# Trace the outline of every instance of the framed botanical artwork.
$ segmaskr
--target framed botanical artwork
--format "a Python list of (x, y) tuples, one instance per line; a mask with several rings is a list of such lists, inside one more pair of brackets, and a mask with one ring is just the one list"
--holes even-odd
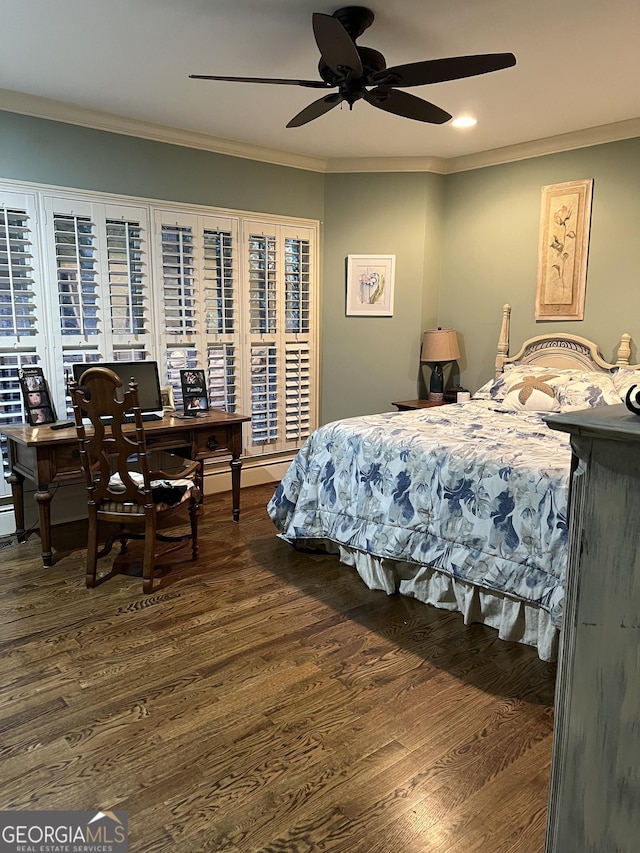
[(349, 255), (347, 259), (346, 316), (393, 316), (393, 311), (395, 267), (395, 255)]
[(542, 187), (542, 192), (535, 313), (535, 320), (583, 320), (584, 314), (593, 179), (575, 181)]

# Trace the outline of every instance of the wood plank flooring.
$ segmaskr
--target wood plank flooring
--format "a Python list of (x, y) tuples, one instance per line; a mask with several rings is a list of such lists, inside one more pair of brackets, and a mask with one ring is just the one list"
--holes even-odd
[(490, 628), (463, 625), (460, 617), (405, 598), (368, 590), (356, 574), (332, 557), (297, 553), (278, 538), (264, 508), (273, 488), (263, 486), (243, 490), (241, 522), (232, 523), (229, 495), (208, 496), (201, 522), (199, 560), (191, 563), (185, 550), (149, 596), (143, 595), (141, 578), (117, 573), (91, 591), (84, 587), (84, 523), (54, 528), (57, 563), (47, 571), (41, 567), (39, 537), (0, 548), (0, 583), (2, 678), (0, 686), (0, 809), (120, 809), (128, 812), (130, 853), (225, 851), (229, 853), (476, 853), (539, 853), (543, 852), (551, 749), (554, 666), (542, 663), (533, 650), (500, 641)]

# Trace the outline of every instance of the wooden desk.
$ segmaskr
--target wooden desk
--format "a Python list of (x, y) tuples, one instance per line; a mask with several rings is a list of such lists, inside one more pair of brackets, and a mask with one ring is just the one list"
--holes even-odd
[[(0, 428), (7, 438), (11, 473), (7, 480), (11, 483), (18, 541), (25, 541), (23, 483), (26, 478), (36, 484), (35, 500), (38, 505), (43, 564), (47, 567), (53, 563), (50, 506), (53, 495), (49, 487), (55, 484), (82, 480), (79, 458), (79, 449), (75, 426), (53, 431), (50, 426), (7, 425)], [(250, 420), (249, 416), (216, 411), (212, 411), (192, 418), (182, 418), (168, 414), (160, 421), (145, 422), (146, 443), (148, 450), (174, 451), (202, 463), (205, 459), (224, 453), (231, 455), (232, 498), (233, 518), (237, 522), (240, 512), (240, 482), (242, 442), (242, 424)]]

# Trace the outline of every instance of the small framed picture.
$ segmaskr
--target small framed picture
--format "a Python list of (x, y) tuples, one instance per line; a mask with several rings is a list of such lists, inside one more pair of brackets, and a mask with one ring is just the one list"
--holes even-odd
[(175, 409), (174, 391), (173, 386), (169, 385), (161, 386), (161, 397), (163, 409), (166, 411), (174, 411)]
[(188, 369), (180, 370), (183, 404), (183, 408), (185, 415), (195, 416), (200, 412), (206, 412), (209, 408), (208, 397), (204, 370)]
[(48, 385), (43, 374), (42, 367), (25, 367), (18, 370), (18, 376), (23, 397), (28, 423), (32, 426), (55, 423), (56, 419), (56, 413), (52, 402)]
[(380, 317), (393, 316), (395, 275), (395, 255), (349, 255), (347, 259), (346, 316), (359, 316)]

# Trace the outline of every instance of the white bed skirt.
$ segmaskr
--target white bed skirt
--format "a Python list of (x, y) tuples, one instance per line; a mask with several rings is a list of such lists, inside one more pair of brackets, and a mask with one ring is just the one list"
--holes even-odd
[(462, 613), (465, 624), (480, 623), (496, 629), (500, 639), (535, 646), (541, 660), (552, 662), (557, 659), (559, 631), (552, 623), (548, 612), (536, 606), (498, 592), (494, 592), (455, 578), (428, 566), (382, 558), (324, 539), (298, 539), (293, 541), (281, 536), (297, 549), (319, 551), (338, 555), (343, 564), (354, 567), (369, 589), (384, 591), (388, 594), (399, 593), (439, 608)]

